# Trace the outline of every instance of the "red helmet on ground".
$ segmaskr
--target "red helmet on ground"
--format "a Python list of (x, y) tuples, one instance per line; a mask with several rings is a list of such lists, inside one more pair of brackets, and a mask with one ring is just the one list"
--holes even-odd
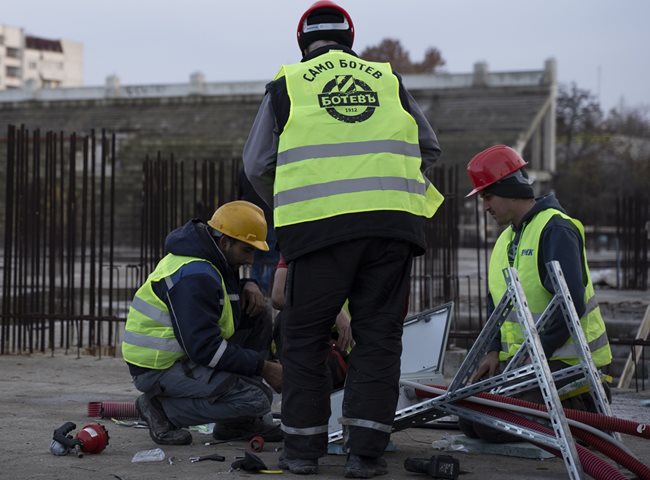
[(475, 194), (492, 185), (522, 168), (527, 164), (520, 155), (513, 149), (505, 145), (495, 145), (484, 150), (473, 157), (468, 164), (467, 168), (467, 172), (473, 185), (474, 189), (465, 196), (468, 197)]
[(347, 11), (335, 3), (329, 0), (319, 0), (306, 10), (300, 19), (297, 29), (297, 38), (299, 46), (302, 52), (312, 43), (318, 40), (331, 40), (347, 46), (351, 48), (354, 40), (354, 25), (350, 16)]

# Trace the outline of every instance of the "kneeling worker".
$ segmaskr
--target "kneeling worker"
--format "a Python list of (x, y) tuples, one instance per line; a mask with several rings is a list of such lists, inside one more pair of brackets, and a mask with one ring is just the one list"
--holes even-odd
[[(494, 308), (506, 292), (506, 283), (501, 271), (507, 267), (516, 267), (532, 314), (536, 317), (541, 315), (553, 297), (554, 289), (547, 267), (547, 262), (556, 261), (560, 264), (594, 362), (597, 367), (603, 368), (611, 364), (612, 356), (605, 325), (595, 297), (587, 260), (584, 229), (582, 223), (568, 215), (552, 193), (535, 200), (532, 184), (524, 167), (527, 163), (515, 150), (504, 145), (495, 145), (477, 154), (469, 163), (467, 169), (474, 188), (467, 196), (479, 193), (485, 209), (503, 229), (495, 244), (490, 259), (488, 277), (490, 308)], [(551, 371), (556, 371), (581, 362), (562, 313), (559, 309), (538, 334)], [(500, 326), (500, 332), (488, 348), (488, 352), (470, 381), (496, 375), (516, 353), (524, 341), (523, 332), (516, 320), (509, 318)], [(515, 441), (513, 436), (482, 425), (460, 419), (460, 427), (466, 435), (495, 443)], [(563, 403), (565, 408), (596, 411), (590, 393), (567, 398)], [(544, 401), (541, 392), (536, 389), (519, 395), (522, 399), (539, 403)], [(556, 385), (561, 388), (577, 378), (560, 379)]]
[(136, 293), (128, 313), (122, 350), (137, 389), (144, 393), (136, 401), (136, 407), (141, 417), (148, 423), (151, 437), (158, 445), (179, 445), (192, 443), (191, 433), (182, 427), (215, 422), (214, 437), (221, 440), (243, 438), (262, 433), (268, 441), (281, 440), (281, 433), (269, 419), (272, 393), (262, 379), (277, 391), (281, 388), (282, 366), (267, 360), (270, 350), (272, 327), (270, 308), (255, 282), (239, 278), (239, 266), (252, 264), (255, 250), (269, 250), (266, 241), (267, 226), (261, 208), (245, 201), (235, 201), (220, 206), (207, 224), (195, 218), (169, 234), (165, 243), (166, 254)]

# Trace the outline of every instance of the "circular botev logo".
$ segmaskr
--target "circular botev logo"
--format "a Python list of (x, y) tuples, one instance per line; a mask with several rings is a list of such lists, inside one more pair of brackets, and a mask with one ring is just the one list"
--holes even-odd
[(362, 122), (371, 117), (375, 110), (379, 105), (378, 95), (363, 81), (355, 78), (351, 75), (338, 75), (323, 86), (323, 92), (318, 95), (319, 106), (325, 109), (329, 115), (338, 120), (347, 123), (353, 123)]

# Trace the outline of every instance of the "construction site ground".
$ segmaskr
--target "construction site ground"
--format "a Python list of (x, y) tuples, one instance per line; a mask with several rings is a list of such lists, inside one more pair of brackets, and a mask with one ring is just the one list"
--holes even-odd
[[(161, 447), (167, 456), (164, 461), (149, 463), (131, 463), (135, 452), (157, 448), (150, 438), (146, 429), (121, 426), (108, 419), (96, 419), (87, 417), (89, 402), (131, 402), (138, 396), (125, 365), (120, 358), (83, 356), (73, 354), (0, 355), (0, 479), (75, 479), (112, 480), (181, 479), (188, 480), (249, 477), (253, 474), (230, 470), (230, 464), (246, 450), (247, 442), (235, 442), (214, 446), (203, 445), (212, 438), (209, 434), (193, 432), (194, 440), (192, 445)], [(405, 472), (403, 465), (406, 457), (429, 457), (436, 454), (448, 454), (458, 458), (462, 472), (461, 479), (501, 480), (510, 478), (547, 479), (568, 478), (563, 460), (553, 458), (544, 460), (453, 450), (434, 450), (431, 444), (446, 445), (449, 438), (460, 434), (458, 430), (441, 428), (429, 429), (411, 428), (393, 434), (392, 442), (397, 449), (385, 455), (391, 472), (382, 478), (427, 478), (421, 475)], [(109, 446), (101, 453), (78, 458), (72, 453), (66, 456), (53, 456), (49, 450), (53, 431), (67, 421), (76, 423), (75, 433), (88, 423), (98, 421), (106, 427), (110, 436)], [(650, 406), (644, 406), (644, 401), (650, 398), (650, 391), (620, 390), (614, 389), (613, 408), (615, 415), (650, 424)], [(345, 456), (329, 455), (321, 459), (320, 479), (342, 478)], [(650, 458), (650, 441), (624, 435), (625, 444), (646, 464)], [(268, 443), (259, 455), (269, 468), (275, 468), (282, 443)], [(225, 462), (206, 461), (191, 463), (189, 457), (217, 453), (227, 457)], [(286, 472), (275, 477), (294, 477)], [(624, 471), (629, 478), (635, 477)]]

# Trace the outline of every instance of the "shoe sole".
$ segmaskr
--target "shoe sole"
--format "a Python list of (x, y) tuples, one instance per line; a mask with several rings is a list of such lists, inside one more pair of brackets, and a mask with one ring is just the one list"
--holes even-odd
[(344, 478), (372, 478), (376, 476), (384, 475), (388, 473), (387, 467), (381, 466), (382, 467), (361, 469), (355, 468), (345, 468)]
[(346, 478), (372, 478), (376, 476), (386, 475), (388, 472), (387, 470), (376, 470), (368, 471), (350, 470), (346, 470), (344, 476)]
[(304, 475), (317, 474), (318, 472), (318, 465), (312, 465), (298, 466), (291, 468), (288, 464), (283, 461), (279, 461), (278, 467), (283, 470), (289, 470), (291, 473)]
[(293, 469), (289, 468), (289, 471), (294, 474), (306, 475), (317, 474), (318, 472), (318, 467), (298, 467), (300, 468), (295, 468)]

